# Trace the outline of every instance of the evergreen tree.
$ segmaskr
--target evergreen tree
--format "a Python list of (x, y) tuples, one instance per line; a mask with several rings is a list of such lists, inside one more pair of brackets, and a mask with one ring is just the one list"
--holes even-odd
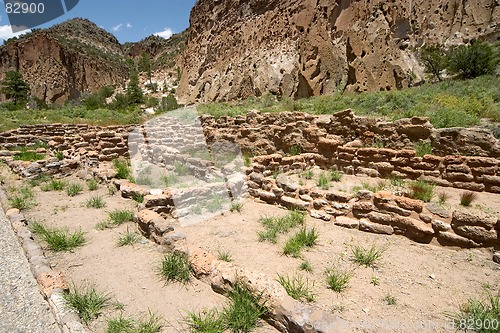
[(11, 99), (13, 103), (17, 105), (19, 103), (27, 101), (30, 88), (29, 84), (23, 80), (21, 74), (16, 71), (6, 71), (4, 80), (0, 82), (1, 88), (0, 87), (1, 92), (5, 95), (7, 99)]
[(139, 86), (139, 81), (138, 74), (136, 73), (132, 73), (130, 77), (130, 81), (128, 86), (127, 89), (127, 97), (129, 104), (138, 104), (143, 102), (143, 93), (140, 87)]

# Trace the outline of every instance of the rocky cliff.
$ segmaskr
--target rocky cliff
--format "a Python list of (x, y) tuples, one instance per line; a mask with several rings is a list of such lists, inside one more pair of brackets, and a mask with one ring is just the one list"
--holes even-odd
[(269, 93), (297, 98), (331, 93), (339, 89), (346, 89), (350, 91), (366, 91), (385, 90), (405, 87), (420, 79), (422, 71), (415, 58), (414, 51), (425, 43), (460, 44), (477, 37), (495, 40), (500, 37), (500, 6), (497, 0), (393, 0), (389, 1), (375, 0), (199, 0), (192, 10), (186, 48), (183, 54), (183, 73), (178, 93), (184, 102), (227, 100), (263, 95)]
[(9, 70), (16, 70), (20, 72), (25, 80), (30, 83), (32, 94), (48, 103), (60, 104), (69, 99), (77, 98), (84, 93), (97, 91), (102, 86), (118, 83), (128, 78), (129, 72), (121, 46), (115, 37), (88, 20), (80, 19), (74, 19), (55, 26), (49, 29), (35, 32), (29, 35), (16, 40), (12, 40), (0, 47), (0, 80), (3, 79), (4, 73)]

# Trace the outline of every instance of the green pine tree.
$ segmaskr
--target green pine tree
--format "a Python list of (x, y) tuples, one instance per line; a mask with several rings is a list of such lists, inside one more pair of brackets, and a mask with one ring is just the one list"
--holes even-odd
[(7, 71), (5, 74), (5, 78), (0, 83), (1, 86), (0, 91), (5, 94), (6, 98), (12, 100), (13, 103), (17, 105), (19, 103), (25, 102), (27, 101), (30, 88), (29, 84), (23, 80), (21, 74), (16, 71)]
[(139, 86), (139, 81), (138, 74), (134, 72), (135, 73), (132, 73), (130, 77), (130, 81), (127, 88), (127, 97), (129, 104), (139, 104), (143, 102), (143, 93), (140, 87)]

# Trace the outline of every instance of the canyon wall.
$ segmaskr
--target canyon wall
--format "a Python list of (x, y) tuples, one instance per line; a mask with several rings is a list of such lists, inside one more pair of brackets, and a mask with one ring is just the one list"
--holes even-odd
[(500, 6), (496, 0), (450, 0), (446, 1), (402, 0), (383, 1), (377, 0), (268, 0), (199, 0), (192, 10), (187, 45), (183, 55), (183, 72), (178, 92), (182, 101), (186, 103), (230, 100), (264, 95), (268, 93), (295, 98), (331, 93), (340, 89), (351, 91), (367, 91), (386, 90), (406, 87), (422, 79), (422, 69), (416, 60), (414, 51), (425, 43), (457, 44), (466, 43), (475, 38), (495, 40), (499, 37)]

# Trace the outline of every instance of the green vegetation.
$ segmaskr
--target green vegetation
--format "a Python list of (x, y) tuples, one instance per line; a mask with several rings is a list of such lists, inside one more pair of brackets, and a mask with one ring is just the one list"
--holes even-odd
[(374, 286), (378, 286), (380, 283), (380, 278), (378, 276), (374, 275), (375, 276), (372, 276), (370, 283), (374, 285)]
[(319, 176), (317, 180), (317, 186), (324, 190), (328, 190), (330, 187), (330, 179), (329, 175), (325, 172), (322, 172)]
[(477, 192), (467, 191), (460, 194), (460, 204), (463, 206), (467, 207), (471, 205), (471, 203), (477, 199)]
[(444, 205), (447, 201), (449, 198), (449, 194), (447, 192), (443, 191), (442, 191), (438, 193), (438, 200), (439, 204)]
[(96, 179), (92, 178), (87, 180), (87, 186), (90, 191), (94, 191), (98, 189), (98, 181), (97, 183)]
[(188, 257), (184, 254), (173, 252), (175, 253), (166, 254), (162, 261), (159, 272), (161, 277), (167, 281), (165, 282), (178, 281), (176, 282), (186, 283), (190, 281), (191, 277), (191, 266), (189, 262)]
[(460, 306), (460, 310), (458, 313), (450, 315), (450, 316), (454, 323), (454, 326), (458, 329), (466, 331), (471, 329), (475, 332), (481, 333), (492, 332), (498, 333), (499, 329), (498, 325), (493, 325), (500, 323), (500, 291), (495, 295), (489, 288), (485, 288), (486, 292), (486, 299), (471, 298), (464, 304)]
[[(329, 114), (350, 108), (358, 115), (363, 115), (377, 117), (384, 117), (388, 120), (393, 120), (415, 116), (422, 116), (429, 117), (432, 124), (437, 128), (461, 126), (466, 127), (478, 125), (480, 118), (488, 118), (494, 121), (500, 121), (500, 104), (496, 87), (500, 85), (500, 78), (492, 75), (486, 75), (470, 80), (462, 80), (446, 81), (435, 84), (427, 84), (417, 87), (399, 90), (357, 94), (358, 93), (335, 93), (330, 96), (321, 96), (293, 101), (299, 111), (315, 114)], [(286, 102), (271, 102), (263, 97), (233, 102), (204, 104), (197, 107), (200, 112), (210, 114), (217, 118), (223, 115), (229, 115), (233, 116), (246, 113), (252, 109), (258, 109), (262, 112), (275, 112), (286, 111)]]
[(30, 208), (35, 205), (34, 196), (32, 189), (23, 186), (11, 194), (8, 199), (9, 203), (9, 204), (12, 208), (16, 208), (20, 210), (24, 210)]
[(348, 272), (337, 269), (332, 267), (326, 270), (326, 280), (328, 287), (334, 291), (339, 293), (345, 290), (346, 289), (349, 282), (351, 276)]
[(231, 204), (230, 211), (232, 212), (236, 212), (241, 213), (241, 212), (243, 205), (241, 202), (236, 201), (232, 201)]
[(309, 170), (305, 170), (302, 174), (303, 177), (308, 180), (312, 179), (314, 177), (314, 173), (312, 169), (307, 169)]
[(422, 157), (425, 155), (433, 153), (432, 152), (432, 147), (431, 143), (422, 141), (419, 141), (419, 142), (415, 144), (415, 149), (417, 156)]
[(300, 155), (302, 152), (302, 147), (298, 145), (294, 145), (289, 148), (288, 156), (293, 156)]
[(116, 178), (121, 179), (127, 179), (131, 177), (132, 173), (129, 162), (126, 160), (120, 159), (117, 159), (113, 160), (113, 165), (117, 173)]
[(435, 185), (424, 181), (419, 180), (410, 184), (410, 197), (416, 199), (421, 200), (425, 202), (430, 202), (432, 199), (434, 195)]
[(106, 333), (160, 333), (163, 327), (162, 321), (163, 322), (162, 318), (150, 312), (143, 318), (138, 320), (131, 318), (125, 318), (120, 315), (119, 317), (107, 320), (107, 328)]
[(72, 183), (71, 185), (70, 183), (66, 189), (68, 196), (73, 197), (79, 194), (83, 191), (83, 189), (82, 185), (76, 183)]
[(290, 237), (285, 243), (283, 247), (283, 253), (286, 255), (290, 255), (294, 257), (299, 257), (301, 250), (305, 247), (310, 247), (314, 246), (317, 242), (318, 234), (314, 227), (311, 230), (307, 231), (305, 227), (300, 229), (297, 233)]
[(355, 245), (351, 247), (352, 260), (359, 264), (368, 267), (373, 266), (380, 260), (385, 249), (378, 249), (374, 244), (370, 248), (366, 248), (358, 245)]
[(22, 79), (22, 75), (16, 71), (6, 71), (4, 79), (0, 83), (0, 92), (5, 95), (6, 98), (12, 101), (12, 102), (15, 107), (19, 106), (23, 103), (26, 103), (27, 101), (30, 88), (29, 84)]
[(200, 312), (189, 312), (185, 320), (190, 332), (195, 333), (219, 333), (224, 332), (226, 326), (222, 317), (216, 309), (211, 309), (211, 310)]
[(97, 319), (105, 307), (109, 306), (111, 299), (108, 295), (98, 292), (94, 286), (90, 285), (83, 285), (79, 287), (73, 285), (68, 292), (63, 293), (63, 297), (65, 302), (68, 307), (76, 312), (85, 324), (89, 324), (92, 320)]
[(121, 234), (117, 241), (117, 246), (122, 247), (120, 246), (132, 245), (137, 243), (140, 241), (141, 237), (137, 232), (130, 232), (128, 228), (127, 228), (126, 232)]
[(342, 172), (341, 172), (337, 170), (331, 170), (330, 173), (330, 180), (336, 182), (340, 182), (342, 178), (343, 175)]
[(273, 243), (277, 243), (277, 235), (280, 233), (285, 233), (296, 226), (304, 224), (305, 216), (303, 212), (291, 210), (286, 216), (280, 217), (262, 217), (258, 220), (265, 227), (265, 231), (258, 231), (259, 241), (269, 241)]
[(235, 333), (239, 332), (243, 333), (251, 331), (257, 324), (258, 319), (268, 311), (262, 299), (261, 295), (253, 295), (248, 288), (248, 287), (238, 282), (228, 294), (231, 303), (223, 310), (222, 317), (229, 329)]
[(41, 186), (41, 190), (44, 191), (61, 191), (66, 187), (66, 183), (64, 180), (58, 179), (51, 179), (50, 182)]
[(464, 78), (468, 79), (477, 77), (488, 74), (494, 74), (498, 59), (495, 58), (494, 50), (492, 46), (488, 43), (477, 40), (467, 46), (465, 45), (456, 46), (451, 48), (448, 55), (448, 69), (453, 73), (458, 73)]
[(135, 215), (134, 211), (130, 210), (121, 209), (117, 209), (110, 212), (108, 212), (108, 218), (111, 223), (116, 226), (120, 225), (125, 222), (133, 222), (135, 219)]
[(218, 253), (218, 259), (224, 261), (229, 262), (233, 261), (232, 255), (231, 255), (229, 251), (219, 250)]
[(304, 261), (299, 265), (299, 269), (310, 273), (310, 272), (314, 271), (313, 270), (312, 266), (309, 261)]
[(397, 300), (395, 296), (393, 296), (389, 291), (384, 297), (383, 299), (386, 303), (388, 305), (395, 305), (397, 304)]
[(22, 151), (15, 154), (14, 153), (13, 159), (15, 160), (28, 161), (34, 162), (37, 161), (42, 160), (46, 157), (45, 156), (44, 154), (37, 153), (33, 151)]
[(86, 240), (83, 231), (77, 231), (71, 234), (67, 229), (59, 228), (50, 228), (45, 226), (38, 222), (34, 222), (31, 226), (31, 231), (35, 234), (39, 236), (42, 241), (46, 242), (50, 250), (58, 252), (63, 251), (71, 251), (76, 248), (85, 244)]
[(307, 278), (304, 279), (301, 275), (296, 275), (290, 278), (289, 276), (285, 276), (278, 274), (278, 282), (283, 286), (286, 291), (288, 295), (295, 299), (300, 301), (303, 300), (309, 302), (314, 301), (316, 296), (312, 291), (312, 285), (311, 287)]
[(98, 195), (97, 195), (90, 198), (86, 201), (86, 207), (89, 208), (94, 208), (98, 209), (102, 208), (106, 206), (106, 203), (102, 197)]

